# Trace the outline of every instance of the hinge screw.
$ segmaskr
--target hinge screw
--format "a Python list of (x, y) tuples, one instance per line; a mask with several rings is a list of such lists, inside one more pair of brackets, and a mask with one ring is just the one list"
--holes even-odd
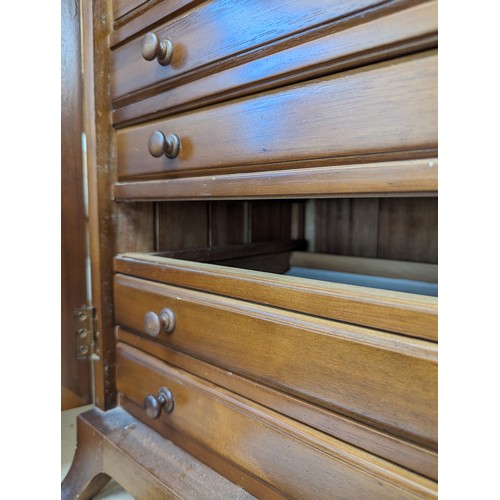
[(78, 330), (78, 333), (81, 338), (85, 338), (86, 337), (88, 333), (87, 329), (83, 328), (82, 328)]
[(89, 350), (88, 346), (84, 345), (82, 345), (79, 350), (81, 355), (87, 355), (87, 354)]

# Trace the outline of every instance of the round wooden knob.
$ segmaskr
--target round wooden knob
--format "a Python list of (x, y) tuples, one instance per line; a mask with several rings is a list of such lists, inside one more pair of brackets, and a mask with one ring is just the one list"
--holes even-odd
[(176, 324), (174, 312), (168, 308), (163, 308), (159, 315), (152, 311), (146, 312), (144, 319), (144, 329), (147, 334), (154, 337), (158, 336), (161, 332), (168, 333), (173, 333)]
[(150, 153), (153, 157), (158, 158), (164, 155), (170, 158), (174, 158), (178, 155), (180, 148), (180, 141), (179, 137), (175, 134), (168, 134), (166, 137), (161, 131), (157, 130), (150, 135), (148, 143), (148, 149)]
[(172, 394), (166, 387), (162, 387), (159, 391), (158, 396), (150, 395), (146, 396), (144, 403), (144, 408), (148, 417), (154, 419), (158, 418), (161, 414), (162, 410), (168, 413), (174, 410), (174, 400)]
[(150, 61), (156, 58), (161, 65), (165, 66), (170, 64), (173, 54), (173, 45), (171, 40), (167, 38), (161, 40), (156, 33), (150, 32), (144, 36), (142, 47), (142, 55), (145, 60)]

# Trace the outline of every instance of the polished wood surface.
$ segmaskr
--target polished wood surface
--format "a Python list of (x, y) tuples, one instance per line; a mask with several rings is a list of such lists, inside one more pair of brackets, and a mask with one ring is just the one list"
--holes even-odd
[(213, 293), (322, 317), (437, 341), (437, 298), (322, 282), (287, 276), (275, 276), (262, 272), (233, 269), (211, 264), (203, 264), (140, 254), (125, 254), (115, 259), (115, 271), (121, 273)]
[(311, 0), (307, 2), (300, 0), (241, 0), (236, 4), (229, 0), (209, 1), (182, 16), (154, 29), (159, 37), (171, 39), (174, 45), (174, 54), (171, 66), (164, 68), (158, 65), (144, 61), (141, 56), (141, 37), (132, 39), (129, 43), (116, 48), (112, 54), (111, 91), (113, 98), (126, 95), (136, 90), (153, 85), (158, 82), (166, 79), (227, 58), (235, 54), (246, 52), (273, 41), (378, 4), (377, 0), (339, 0), (333, 3), (326, 0)]
[[(117, 137), (119, 178), (123, 179), (145, 174), (166, 175), (172, 172), (203, 171), (210, 170), (214, 172), (223, 167), (257, 164), (261, 162), (275, 162), (356, 154), (362, 155), (384, 151), (433, 148), (437, 143), (436, 96), (437, 58), (431, 53), (381, 64), (264, 94), (259, 97), (241, 100), (149, 124), (119, 131)], [(147, 148), (149, 135), (155, 130), (177, 134), (181, 142), (181, 151), (176, 159), (157, 159), (150, 156)], [(214, 123), (217, 127), (214, 137)]]
[[(120, 44), (129, 38), (140, 32), (146, 32), (150, 25), (155, 25), (172, 19), (208, 0), (170, 0), (166, 1), (162, 0), (114, 0), (116, 14), (123, 14), (118, 19), (115, 14), (114, 29), (110, 36), (110, 43), (112, 47)], [(135, 7), (131, 11), (130, 7)]]
[(63, 410), (87, 404), (91, 401), (91, 382), (89, 361), (77, 359), (76, 309), (87, 304), (86, 265), (86, 216), (84, 202), (82, 151), (83, 112), (82, 105), (82, 85), (80, 77), (81, 54), (80, 49), (79, 1), (75, 2), (63, 0), (61, 7), (61, 175), (61, 357), (61, 405)]
[(175, 350), (167, 346), (151, 340), (118, 326), (116, 332), (116, 339), (167, 362), (172, 365), (198, 376), (294, 419), (353, 445), (437, 481), (437, 452), (377, 430), (372, 427), (298, 398), (238, 375)]
[(327, 167), (232, 174), (161, 180), (128, 182), (120, 182), (113, 185), (113, 193), (116, 201), (161, 200), (167, 198), (173, 200), (269, 198), (286, 197), (364, 196), (391, 195), (397, 193), (401, 195), (432, 195), (437, 192), (438, 172), (438, 163), (436, 159), (342, 165)]
[[(341, 26), (331, 27), (334, 31), (308, 41), (289, 41), (284, 49), (279, 51), (259, 50), (254, 55), (254, 59), (215, 73), (197, 73), (188, 81), (155, 93), (139, 100), (119, 100), (114, 103), (113, 120), (115, 124), (131, 123), (136, 121), (190, 109), (292, 83), (324, 74), (328, 74), (428, 48), (437, 46), (437, 2), (432, 1), (394, 12), (388, 10), (386, 5), (380, 5), (377, 16), (372, 10), (354, 21), (345, 18)], [(397, 3), (400, 10), (404, 2)]]
[(249, 499), (253, 497), (206, 466), (168, 440), (163, 438), (122, 409), (118, 408), (104, 413), (95, 409), (80, 415), (77, 420), (77, 437), (78, 441), (77, 456), (62, 486), (62, 500), (85, 499), (91, 498), (113, 477), (138, 500), (188, 499), (196, 498), (206, 500), (217, 498), (240, 499)]
[(154, 252), (154, 208), (152, 204), (116, 204), (110, 197), (111, 187), (116, 180), (116, 157), (114, 153), (114, 131), (109, 120), (110, 104), (108, 89), (109, 73), (109, 33), (111, 29), (111, 3), (85, 1), (82, 5), (82, 36), (84, 76), (83, 80), (84, 106), (83, 122), (87, 140), (88, 191), (89, 203), (89, 239), (91, 270), (92, 305), (96, 307), (99, 336), (100, 357), (94, 363), (95, 404), (103, 410), (116, 406), (116, 398), (114, 374), (114, 324), (112, 314), (112, 261), (115, 254), (130, 248), (140, 252)]
[[(248, 473), (266, 482), (288, 497), (301, 498), (331, 498), (332, 494), (347, 497), (355, 495), (370, 498), (401, 498), (405, 494), (417, 497), (436, 497), (436, 484), (385, 461), (361, 452), (355, 448), (316, 431), (192, 375), (170, 366), (129, 346), (119, 345), (117, 360), (119, 390), (137, 404), (141, 405), (148, 394), (157, 392), (159, 388), (165, 386), (172, 392), (175, 402), (173, 411), (160, 417), (166, 429), (171, 428), (188, 439), (197, 442), (239, 466)], [(148, 420), (144, 413), (141, 420)]]
[[(434, 447), (437, 441), (437, 347), (433, 344), (289, 312), (284, 313), (276, 309), (124, 276), (115, 275), (115, 316), (117, 323), (144, 333), (144, 316), (147, 311), (159, 311), (167, 306), (174, 312), (176, 320), (175, 332), (171, 334), (159, 333), (158, 341), (181, 351), (328, 408), (372, 424), (395, 434)], [(370, 372), (370, 380), (366, 379), (366, 372)]]
[(113, 0), (113, 18), (115, 21), (119, 19), (123, 16), (132, 11), (136, 9), (142, 5), (143, 6), (148, 3), (152, 3), (151, 0)]
[[(323, 0), (115, 0), (108, 2), (82, 0), (82, 36), (85, 113), (83, 119), (88, 144), (90, 253), (92, 260), (92, 303), (97, 307), (101, 354), (96, 367), (96, 404), (103, 409), (120, 404), (124, 425), (88, 418), (88, 440), (96, 450), (79, 453), (71, 491), (93, 492), (112, 475), (138, 498), (203, 497), (200, 489), (186, 493), (183, 481), (192, 481), (188, 463), (176, 476), (178, 457), (154, 452), (161, 435), (258, 498), (436, 498), (437, 492), (437, 298), (278, 275), (294, 263), (293, 248), (268, 248), (304, 240), (302, 263), (353, 266), (356, 255), (373, 272), (434, 276), (437, 259), (437, 1), (365, 0), (330, 2)], [(173, 59), (165, 67), (140, 52), (149, 32), (173, 41)], [(147, 142), (154, 131), (179, 136), (180, 148), (177, 158), (152, 157)], [(170, 330), (153, 337), (145, 334), (144, 318), (156, 321)], [(147, 424), (147, 433), (130, 438), (137, 428), (131, 416)], [(211, 497), (232, 497), (212, 491)]]
[[(105, 90), (107, 85), (108, 58), (106, 55), (110, 13), (105, 3), (85, 1), (82, 10), (82, 46), (86, 48), (83, 61), (84, 75), (84, 125), (87, 141), (88, 190), (89, 204), (89, 245), (90, 249), (92, 304), (96, 307), (97, 322), (100, 334), (99, 341), (100, 358), (94, 362), (94, 378), (95, 404), (102, 409), (112, 408), (116, 403), (114, 372), (111, 368), (114, 364), (114, 339), (110, 334), (112, 330), (112, 319), (107, 311), (111, 310), (111, 291), (109, 259), (114, 254), (116, 221), (116, 210), (108, 195), (113, 179), (111, 171), (112, 158), (111, 151), (112, 131), (105, 112), (109, 105), (109, 99)], [(97, 60), (100, 67), (97, 72), (94, 64)]]

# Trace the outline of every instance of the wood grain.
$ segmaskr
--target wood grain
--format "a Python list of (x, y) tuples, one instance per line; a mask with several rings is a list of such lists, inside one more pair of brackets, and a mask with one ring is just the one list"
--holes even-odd
[(409, 198), (402, 200), (391, 200), (385, 199), (380, 201), (379, 228), (379, 234), (377, 255), (382, 258), (410, 260), (437, 264), (438, 260), (438, 198), (429, 198), (413, 199)]
[(362, 199), (314, 200), (308, 208), (307, 215), (307, 222), (310, 232), (308, 239), (311, 243), (311, 251), (356, 256), (376, 257), (377, 253), (378, 223), (378, 214), (379, 200), (376, 198)]
[(167, 386), (172, 392), (175, 403), (173, 412), (160, 417), (166, 429), (171, 428), (188, 439), (201, 444), (269, 484), (288, 497), (299, 498), (323, 498), (360, 496), (366, 498), (400, 498), (405, 495), (427, 497), (436, 497), (435, 483), (356, 449), (340, 441), (313, 430), (252, 402), (166, 364), (125, 345), (119, 345), (117, 369), (120, 391), (137, 404), (141, 404), (147, 394), (156, 394), (160, 387)]
[(287, 276), (273, 276), (262, 272), (233, 269), (211, 264), (203, 264), (140, 254), (124, 254), (115, 258), (115, 271), (121, 273), (152, 280), (269, 305), (288, 310), (404, 334), (430, 340), (437, 341), (437, 298), (322, 282)]
[[(211, 108), (148, 124), (118, 131), (118, 168), (120, 180), (140, 175), (162, 175), (178, 171), (201, 170), (214, 170), (227, 166), (298, 160), (387, 151), (436, 147), (437, 141), (436, 99), (437, 57), (431, 53), (400, 60), (318, 80)], [(175, 132), (181, 139), (181, 151), (176, 159), (154, 158), (147, 151), (148, 138), (155, 129), (166, 133)], [(214, 138), (214, 124), (217, 123), (217, 132)]]
[(78, 407), (83, 406), (89, 403), (88, 399), (82, 398), (79, 394), (75, 393), (63, 385), (61, 385), (61, 411), (63, 411), (74, 408)]
[[(103, 413), (95, 409), (80, 415), (77, 420), (78, 436), (78, 448), (76, 461), (63, 484), (62, 499), (69, 500), (76, 498), (87, 498), (98, 491), (112, 476), (135, 498), (159, 500), (174, 498), (194, 498), (206, 500), (214, 498), (235, 498), (249, 499), (253, 497), (206, 466), (168, 440), (164, 439), (148, 427), (120, 408)], [(93, 488), (81, 488), (85, 482), (82, 479), (91, 477), (96, 474)]]
[(372, 427), (348, 418), (274, 389), (174, 350), (166, 346), (117, 326), (116, 333), (117, 339), (166, 362), (207, 380), (294, 419), (353, 445), (435, 480), (437, 480), (437, 453), (433, 451), (377, 430)]
[(156, 220), (156, 231), (157, 251), (179, 250), (202, 247), (207, 247), (209, 243), (209, 222), (208, 203), (204, 202), (193, 203), (180, 202), (176, 203), (159, 203), (157, 207)]
[(111, 477), (104, 472), (104, 463), (102, 450), (103, 444), (102, 435), (95, 430), (87, 421), (86, 417), (90, 412), (86, 412), (77, 417), (77, 449), (71, 467), (63, 481), (61, 487), (61, 499), (64, 500), (91, 498), (95, 495), (110, 481)]
[(79, 12), (80, 2), (63, 0), (61, 7), (61, 38), (62, 42), (61, 51), (61, 372), (62, 396), (61, 405), (63, 409), (88, 404), (91, 400), (90, 361), (77, 359), (77, 332), (76, 309), (87, 304), (86, 265), (86, 235), (87, 225), (84, 202), (82, 151), (83, 112), (82, 107), (82, 85), (80, 77), (81, 54), (79, 41), (80, 37)]
[(111, 90), (113, 98), (128, 94), (138, 89), (150, 86), (162, 80), (215, 62), (269, 43), (276, 40), (380, 3), (376, 0), (340, 0), (334, 3), (324, 0), (313, 0), (306, 2), (299, 0), (289, 0), (285, 2), (278, 0), (241, 0), (236, 4), (229, 0), (210, 1), (182, 16), (154, 29), (160, 38), (170, 37), (174, 45), (173, 59), (170, 65), (164, 67), (153, 61), (147, 61), (142, 58), (141, 51), (142, 37), (136, 37), (126, 44), (115, 48), (112, 55)]
[(249, 225), (249, 212), (247, 203), (243, 202), (221, 201), (219, 202), (210, 202), (209, 207), (209, 218), (210, 222), (209, 237), (209, 246), (214, 247), (242, 244), (249, 242), (248, 236), (249, 232), (248, 223)]
[(230, 481), (238, 485), (243, 489), (259, 498), (273, 500), (285, 500), (284, 495), (264, 481), (244, 470), (232, 461), (227, 459), (206, 446), (202, 443), (193, 440), (175, 428), (170, 426), (166, 426), (161, 419), (146, 419), (144, 410), (141, 403), (138, 404), (123, 394), (119, 395), (120, 406), (126, 411), (156, 431), (157, 434), (164, 436), (188, 453), (208, 466), (214, 471), (218, 473)]
[(82, 12), (82, 19), (83, 72), (84, 128), (87, 140), (88, 190), (89, 202), (89, 240), (91, 265), (92, 305), (96, 307), (99, 336), (100, 357), (94, 363), (95, 405), (104, 410), (116, 405), (116, 397), (114, 375), (114, 355), (115, 351), (112, 292), (112, 262), (115, 254), (134, 248), (143, 252), (154, 252), (153, 227), (154, 213), (152, 203), (128, 206), (115, 204), (110, 195), (112, 186), (116, 181), (116, 150), (115, 133), (110, 121), (109, 68), (109, 38), (112, 16), (111, 3), (84, 1)]
[(125, 2), (123, 5), (117, 8), (124, 14), (120, 19), (115, 17), (114, 30), (110, 36), (110, 41), (111, 47), (117, 46), (129, 38), (139, 33), (143, 33), (148, 29), (172, 19), (208, 0), (148, 0), (137, 8), (127, 13), (123, 12), (128, 8), (124, 5), (129, 2), (132, 3), (141, 2), (144, 0), (118, 0), (118, 3)]
[[(274, 198), (363, 198), (356, 201), (355, 220), (340, 219), (335, 238), (344, 237), (344, 252), (378, 253), (389, 260), (412, 253), (414, 259), (430, 263), (437, 250), (435, 234), (437, 205), (423, 197), (437, 195), (436, 65), (437, 47), (436, 2), (368, 0), (329, 2), (322, 0), (219, 0), (123, 0), (95, 2), (84, 0), (82, 33), (85, 119), (89, 153), (90, 241), (92, 260), (92, 300), (98, 311), (101, 357), (96, 363), (96, 403), (103, 409), (115, 405), (118, 382), (121, 402), (144, 422), (143, 397), (165, 384), (175, 388), (175, 411), (147, 424), (232, 480), (237, 480), (260, 498), (296, 497), (433, 498), (437, 497), (437, 299), (415, 295), (338, 285), (201, 263), (181, 261), (147, 253), (202, 247), (210, 249), (305, 234), (311, 226), (302, 206)], [(157, 454), (159, 436), (146, 427), (146, 434), (135, 433), (137, 421), (116, 417), (123, 424), (113, 427), (112, 420), (88, 419), (88, 447), (75, 474), (76, 487), (90, 496), (109, 473), (129, 488), (137, 498), (203, 498), (204, 474), (172, 447)], [(172, 126), (182, 139), (180, 158), (155, 162), (145, 155), (141, 134), (158, 125)], [(143, 61), (137, 49), (149, 29), (173, 37), (175, 56), (170, 68)], [(152, 340), (141, 333), (144, 305), (156, 311), (169, 304), (179, 317), (175, 333)], [(279, 251), (273, 261), (266, 255), (224, 259), (225, 265), (261, 266), (264, 258), (272, 271), (288, 263), (288, 253)], [(423, 198), (385, 203), (380, 197), (396, 195)], [(233, 491), (210, 490), (208, 497), (230, 498)], [(115, 301), (112, 260), (118, 272)], [(141, 350), (120, 343), (116, 352), (116, 336)], [(328, 222), (323, 228), (321, 240), (327, 241)], [(131, 330), (115, 329), (116, 322), (125, 324)], [(100, 472), (108, 457), (108, 470)], [(188, 482), (195, 490), (183, 490)]]
[[(355, 24), (349, 23), (349, 18), (341, 20), (328, 33), (309, 41), (291, 40), (281, 51), (257, 50), (251, 60), (212, 73), (202, 69), (191, 76), (188, 82), (174, 84), (167, 79), (168, 86), (165, 90), (157, 89), (152, 96), (150, 90), (145, 90), (140, 100), (120, 99), (114, 101), (113, 122), (117, 125), (124, 122), (131, 123), (145, 117), (151, 118), (245, 95), (323, 75), (329, 74), (432, 47), (437, 45), (437, 2), (432, 1), (384, 15), (386, 6), (382, 5), (382, 12), (361, 14)], [(403, 3), (394, 3), (401, 9)]]
[(307, 316), (249, 303), (119, 275), (115, 275), (115, 317), (118, 324), (142, 332), (146, 312), (169, 307), (176, 316), (176, 328), (173, 334), (159, 334), (158, 341), (181, 351), (338, 412), (348, 415), (417, 442), (433, 447), (437, 441), (437, 347), (433, 344)]
[(306, 212), (307, 228), (307, 239), (310, 243), (309, 249), (316, 252), (339, 254), (348, 256), (371, 257), (436, 264), (438, 236), (437, 226), (438, 204), (437, 197), (394, 197), (368, 200), (350, 199), (326, 199), (309, 201)]
[(288, 197), (286, 198), (317, 197), (377, 196), (384, 195), (431, 195), (436, 194), (438, 182), (438, 161), (434, 158), (426, 160), (418, 160), (357, 164), (347, 164), (338, 166), (230, 174), (150, 181), (121, 182), (113, 184), (113, 196), (118, 201), (159, 200), (165, 199), (178, 200), (219, 199), (250, 199)]
[(291, 240), (291, 204), (285, 201), (277, 200), (275, 201), (255, 201), (251, 203), (251, 239), (253, 243), (275, 240)]
[(128, 13), (129, 13), (140, 6), (152, 1), (149, 0), (113, 0), (113, 18), (115, 21), (123, 16)]

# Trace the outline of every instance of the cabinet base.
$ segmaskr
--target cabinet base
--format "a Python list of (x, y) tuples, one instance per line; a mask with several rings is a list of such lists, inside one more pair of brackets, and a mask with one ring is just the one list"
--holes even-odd
[(253, 497), (139, 421), (120, 407), (106, 412), (94, 409), (79, 415), (77, 421), (77, 449), (73, 463), (62, 485), (62, 500), (90, 499), (113, 478), (137, 499), (196, 498), (200, 499), (219, 498), (253, 498)]

